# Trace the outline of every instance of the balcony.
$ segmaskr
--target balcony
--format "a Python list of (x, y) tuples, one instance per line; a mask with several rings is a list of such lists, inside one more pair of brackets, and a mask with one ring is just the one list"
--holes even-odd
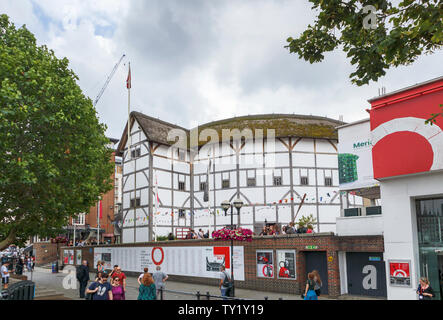
[(374, 235), (383, 235), (383, 217), (380, 206), (375, 206), (373, 207), (369, 207), (351, 208), (342, 210), (342, 216), (336, 219), (336, 231), (337, 235), (342, 236)]

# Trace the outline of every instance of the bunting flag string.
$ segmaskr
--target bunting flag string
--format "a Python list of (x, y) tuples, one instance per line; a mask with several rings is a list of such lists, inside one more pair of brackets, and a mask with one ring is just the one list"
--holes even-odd
[[(255, 212), (258, 213), (266, 213), (263, 211), (270, 210), (278, 206), (286, 207), (288, 205), (292, 202), (297, 203), (298, 198), (287, 198), (267, 203), (257, 203), (245, 204), (242, 210), (242, 216), (253, 215), (253, 210), (251, 209), (247, 210), (246, 208), (256, 207)], [(154, 221), (157, 223), (171, 225), (171, 220), (177, 224), (177, 219), (174, 219), (174, 216), (179, 218), (187, 220), (191, 218), (192, 214), (190, 210), (183, 211), (184, 216), (180, 216), (180, 212), (177, 210), (171, 210), (163, 211), (160, 205), (154, 215)], [(201, 208), (194, 211), (194, 217), (195, 219), (211, 217), (213, 215), (219, 216), (224, 216), (224, 211), (220, 209), (209, 210), (206, 208)], [(319, 195), (318, 200), (319, 204), (331, 202), (332, 198), (336, 201), (340, 200), (336, 197), (337, 193), (346, 194), (346, 191), (342, 192), (338, 191), (334, 191)], [(134, 218), (128, 218), (123, 221), (127, 224), (136, 222), (139, 223), (148, 223), (148, 217), (138, 217), (134, 222)], [(317, 204), (317, 198), (315, 197), (307, 197), (304, 202), (309, 205)], [(351, 194), (355, 195), (355, 192), (348, 192)], [(271, 213), (276, 211), (273, 210), (268, 212)]]

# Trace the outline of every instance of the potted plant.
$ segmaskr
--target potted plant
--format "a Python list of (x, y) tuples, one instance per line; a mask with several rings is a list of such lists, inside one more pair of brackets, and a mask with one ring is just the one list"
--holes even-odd
[[(308, 216), (302, 216), (299, 220), (297, 224), (297, 233), (312, 233), (313, 227), (313, 226), (317, 221), (313, 216), (312, 214)], [(310, 232), (307, 230), (311, 230)]]

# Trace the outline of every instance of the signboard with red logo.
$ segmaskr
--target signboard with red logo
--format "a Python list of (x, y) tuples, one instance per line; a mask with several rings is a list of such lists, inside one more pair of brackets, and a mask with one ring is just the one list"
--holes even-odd
[(426, 172), (443, 169), (443, 121), (441, 117), (437, 117), (437, 123), (433, 125), (425, 124), (426, 120), (433, 114), (441, 112), (440, 106), (443, 102), (443, 77), (435, 80), (399, 91), (387, 96), (374, 99), (370, 101), (372, 106), (370, 112), (372, 151), (374, 178), (378, 179), (396, 176)]
[(389, 260), (388, 263), (389, 263), (390, 277), (390, 285), (392, 286), (411, 287), (410, 263), (410, 260)]
[(149, 272), (154, 272), (158, 265), (166, 274), (214, 278), (220, 278), (220, 267), (224, 265), (229, 275), (233, 266), (234, 268), (234, 280), (244, 280), (244, 248), (241, 246), (234, 246), (232, 262), (231, 259), (231, 251), (229, 246), (209, 246), (207, 247), (127, 247), (103, 248), (105, 247), (94, 248), (94, 263), (107, 257), (109, 261), (105, 266), (108, 270), (114, 265), (119, 265), (123, 271), (142, 272), (145, 267), (148, 267)]

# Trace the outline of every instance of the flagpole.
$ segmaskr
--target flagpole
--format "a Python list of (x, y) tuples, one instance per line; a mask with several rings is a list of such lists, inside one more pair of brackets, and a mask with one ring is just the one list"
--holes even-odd
[(129, 64), (129, 70), (127, 82), (128, 96), (128, 159), (132, 158), (131, 157), (131, 144), (130, 125), (130, 98), (131, 82), (131, 78), (130, 61)]
[(154, 231), (155, 237), (155, 243), (157, 240), (157, 220), (156, 216), (158, 213), (158, 207), (159, 203), (158, 192), (158, 184), (157, 175), (156, 171), (154, 171), (155, 177), (155, 181), (156, 205), (156, 211), (154, 215), (153, 214), (154, 224), (155, 233)]
[(209, 237), (211, 237), (211, 218), (210, 201), (210, 185), (209, 178), (210, 172), (211, 160), (209, 157), (210, 155), (208, 152), (209, 163), (208, 164), (207, 185), (208, 199), (208, 208), (209, 222), (208, 229)]

